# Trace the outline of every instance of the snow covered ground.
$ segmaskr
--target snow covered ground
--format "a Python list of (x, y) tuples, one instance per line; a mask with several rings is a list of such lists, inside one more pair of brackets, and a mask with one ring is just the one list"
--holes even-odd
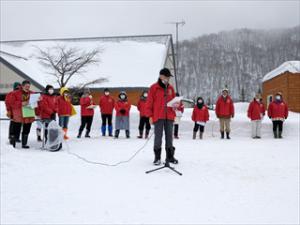
[[(245, 115), (247, 104), (235, 104), (237, 113), (232, 122), (232, 140), (223, 140), (219, 138), (218, 125), (213, 112), (210, 112), (211, 120), (207, 125), (204, 140), (191, 140), (193, 124), (190, 119), (191, 110), (187, 109), (180, 127), (180, 140), (175, 140), (176, 156), (180, 162), (175, 168), (182, 172), (182, 177), (167, 169), (145, 175), (146, 170), (153, 169), (153, 136), (142, 151), (131, 162), (112, 167), (90, 164), (67, 153), (70, 151), (92, 161), (109, 163), (113, 164), (129, 158), (146, 142), (137, 138), (138, 115), (134, 107), (131, 114), (131, 139), (126, 140), (122, 131), (119, 140), (100, 136), (100, 118), (98, 110), (96, 113), (90, 139), (77, 139), (76, 136), (79, 125), (79, 116), (71, 118), (70, 131), (71, 140), (64, 144), (64, 150), (55, 153), (39, 150), (40, 145), (35, 141), (35, 124), (32, 130), (29, 143), (32, 149), (14, 149), (7, 144), (8, 122), (1, 120), (1, 224), (204, 224), (299, 224), (299, 114), (291, 113), (284, 125), (283, 139), (273, 139), (270, 119), (266, 118), (263, 122), (263, 138), (259, 140), (250, 139), (250, 123)], [(4, 117), (4, 108), (1, 102), (1, 117)]]

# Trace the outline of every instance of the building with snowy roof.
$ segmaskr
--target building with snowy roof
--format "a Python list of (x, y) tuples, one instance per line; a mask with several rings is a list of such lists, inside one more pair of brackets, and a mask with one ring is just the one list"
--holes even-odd
[(288, 104), (289, 110), (296, 112), (300, 112), (300, 61), (287, 61), (281, 65), (264, 76), (262, 86), (263, 98), (264, 104), (268, 106), (273, 99), (277, 92), (281, 92), (283, 96), (284, 101)]
[(127, 92), (130, 101), (135, 105), (142, 91), (148, 89), (150, 85), (158, 79), (160, 69), (164, 67), (169, 68), (174, 77), (171, 82), (177, 90), (174, 49), (173, 46), (172, 35), (167, 34), (165, 35), (127, 36), (109, 37), (83, 38), (55, 39), (32, 40), (4, 41), (0, 42), (0, 93), (2, 97), (12, 90), (12, 86), (15, 81), (22, 82), (25, 78), (31, 81), (33, 91), (43, 91), (46, 85), (50, 84), (59, 89), (59, 85), (55, 76), (49, 74), (49, 70), (43, 66), (37, 56), (37, 49), (46, 50), (58, 46), (65, 46), (68, 48), (76, 48), (83, 51), (91, 51), (97, 49), (101, 49), (99, 56), (99, 63), (87, 67), (83, 74), (72, 77), (66, 87), (78, 87), (83, 84), (99, 78), (106, 78), (107, 82), (89, 85), (89, 87), (97, 103), (100, 96), (105, 88), (109, 88), (113, 96), (117, 97), (119, 92), (123, 90)]

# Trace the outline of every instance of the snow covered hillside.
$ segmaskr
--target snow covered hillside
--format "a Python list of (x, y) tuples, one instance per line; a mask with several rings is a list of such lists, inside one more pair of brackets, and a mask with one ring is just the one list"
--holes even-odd
[[(29, 143), (31, 147), (28, 151), (18, 146), (16, 150), (7, 144), (8, 121), (1, 121), (1, 224), (202, 224), (295, 224), (299, 222), (299, 114), (291, 112), (289, 117), (284, 124), (283, 139), (273, 139), (271, 122), (268, 118), (264, 119), (262, 129), (262, 139), (250, 139), (251, 125), (246, 116), (247, 104), (235, 103), (237, 113), (232, 122), (232, 140), (223, 140), (219, 139), (218, 123), (213, 112), (209, 112), (211, 117), (207, 125), (203, 140), (192, 140), (192, 132), (191, 109), (186, 109), (179, 131), (180, 139), (174, 141), (179, 164), (174, 167), (184, 174), (180, 176), (167, 169), (148, 174), (144, 171), (156, 168), (152, 165), (153, 157), (153, 136), (144, 148), (129, 162), (113, 167), (90, 164), (70, 154), (75, 153), (91, 161), (113, 164), (128, 159), (145, 144), (145, 140), (137, 139), (138, 114), (136, 108), (131, 109), (131, 139), (125, 139), (123, 130), (118, 140), (100, 136), (100, 114), (97, 109), (91, 133), (92, 139), (76, 138), (80, 120), (78, 115), (71, 118), (70, 131), (71, 139), (65, 143), (62, 151), (50, 152), (39, 150), (40, 144), (35, 141), (35, 123), (31, 130)], [(1, 118), (5, 117), (4, 105), (1, 101)]]

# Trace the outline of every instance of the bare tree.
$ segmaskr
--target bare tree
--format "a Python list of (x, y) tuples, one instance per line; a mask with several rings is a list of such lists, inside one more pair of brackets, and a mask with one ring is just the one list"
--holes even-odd
[[(75, 75), (86, 73), (85, 69), (89, 66), (97, 63), (101, 61), (97, 57), (101, 51), (100, 49), (96, 49), (89, 52), (83, 51), (77, 48), (57, 45), (57, 46), (43, 50), (38, 47), (38, 55), (36, 56), (40, 61), (40, 62), (44, 67), (49, 69), (48, 73), (56, 77), (58, 83), (60, 87), (66, 86), (70, 79)], [(101, 78), (95, 80), (90, 83), (92, 84), (97, 83), (105, 81), (105, 78)]]

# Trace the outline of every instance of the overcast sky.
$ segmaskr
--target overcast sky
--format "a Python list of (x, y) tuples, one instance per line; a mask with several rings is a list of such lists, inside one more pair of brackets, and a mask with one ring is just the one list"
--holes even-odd
[(185, 20), (186, 24), (180, 28), (179, 40), (189, 39), (200, 35), (238, 28), (248, 28), (267, 29), (288, 27), (292, 27), (300, 24), (300, 0), (264, 1), (160, 1), (46, 1), (9, 1), (1, 0), (1, 40), (35, 39), (48, 38), (89, 37), (124, 35), (162, 34), (169, 33), (175, 34), (175, 26), (167, 23), (169, 22)]

